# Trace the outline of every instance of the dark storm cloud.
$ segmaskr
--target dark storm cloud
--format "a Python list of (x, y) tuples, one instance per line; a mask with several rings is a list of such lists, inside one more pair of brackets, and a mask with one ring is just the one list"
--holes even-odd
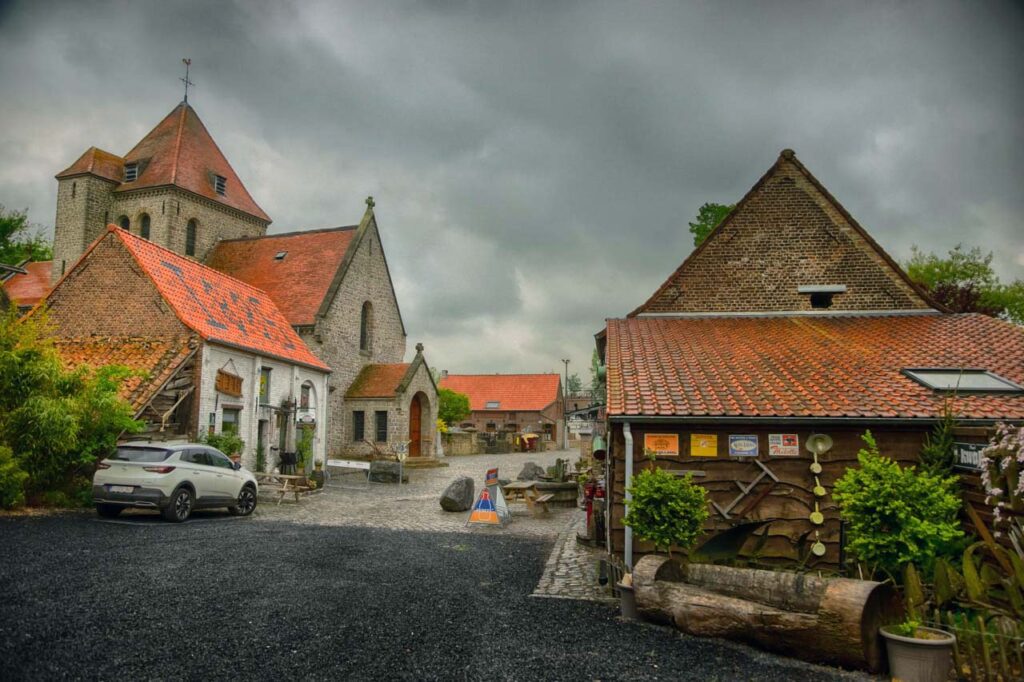
[(1024, 269), (1024, 97), (1024, 50), (1021, 46), (1024, 12), (1016, 4), (860, 3), (435, 3), (42, 3), (12, 4), (0, 10), (0, 118), (0, 203), (29, 207), (33, 220), (51, 226), (55, 200), (52, 176), (92, 144), (123, 154), (180, 99), (180, 57), (193, 58), (194, 105), (252, 193), (274, 220), (272, 231), (355, 223), (372, 193), (410, 338), (426, 342), (431, 363), (455, 371), (560, 370), (563, 356), (585, 377), (594, 331), (644, 300), (692, 248), (686, 224), (704, 201), (735, 202), (788, 146), (895, 257), (906, 258), (913, 243), (941, 251), (961, 241), (994, 250), (1001, 275), (1020, 278)]

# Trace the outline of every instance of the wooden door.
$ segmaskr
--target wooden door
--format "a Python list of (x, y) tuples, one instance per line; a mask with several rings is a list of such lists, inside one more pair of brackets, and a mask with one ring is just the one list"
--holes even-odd
[(409, 416), (409, 457), (417, 457), (421, 456), (421, 437), (422, 405), (420, 395), (416, 394), (412, 400), (410, 405)]

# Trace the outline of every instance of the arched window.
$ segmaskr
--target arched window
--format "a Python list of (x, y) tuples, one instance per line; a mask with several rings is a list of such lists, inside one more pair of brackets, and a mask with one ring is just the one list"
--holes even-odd
[(122, 215), (118, 220), (118, 226), (125, 230), (130, 230), (130, 219), (126, 216)]
[(360, 334), (360, 350), (365, 351), (369, 351), (371, 347), (372, 339), (373, 313), (372, 304), (368, 301), (363, 304), (361, 313)]
[(150, 239), (150, 219), (149, 215), (144, 213), (140, 217), (140, 236), (145, 239)]
[(195, 219), (193, 219), (188, 222), (186, 231), (185, 250), (186, 255), (191, 256), (195, 256), (197, 235), (197, 223)]

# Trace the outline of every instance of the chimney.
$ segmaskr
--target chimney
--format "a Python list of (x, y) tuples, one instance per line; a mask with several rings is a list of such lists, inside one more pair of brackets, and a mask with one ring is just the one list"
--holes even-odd
[(440, 376), (442, 380), (446, 379), (448, 376), (448, 370), (444, 369), (443, 369)]

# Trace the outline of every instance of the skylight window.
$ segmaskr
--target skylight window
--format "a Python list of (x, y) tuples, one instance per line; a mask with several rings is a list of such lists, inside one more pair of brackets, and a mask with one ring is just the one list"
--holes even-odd
[(284, 259), (287, 254), (287, 251), (281, 251), (276, 253), (274, 257), (275, 260), (280, 261)]
[(138, 163), (130, 163), (125, 165), (124, 170), (124, 182), (134, 182), (138, 177), (138, 170), (139, 168)]
[(500, 401), (487, 401), (485, 407), (487, 409), (498, 409), (500, 406)]
[(226, 194), (226, 179), (224, 176), (216, 175), (214, 177), (214, 187), (217, 194), (223, 196)]
[(916, 368), (901, 370), (905, 375), (923, 385), (936, 391), (957, 392), (1013, 393), (1024, 393), (1024, 387), (989, 371), (980, 369), (938, 368)]

